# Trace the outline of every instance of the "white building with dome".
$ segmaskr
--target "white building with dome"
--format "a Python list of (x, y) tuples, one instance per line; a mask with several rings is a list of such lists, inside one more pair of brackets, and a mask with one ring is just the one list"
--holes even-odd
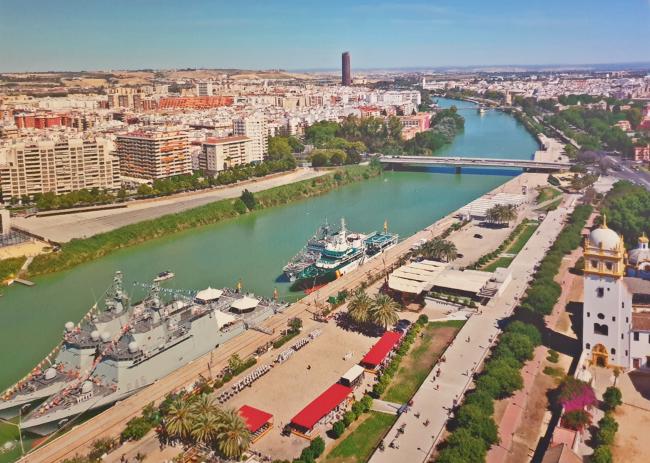
[(604, 366), (616, 366), (628, 369), (650, 369), (650, 281), (632, 276), (626, 276), (635, 265), (647, 265), (650, 275), (650, 252), (645, 235), (639, 239), (640, 247), (629, 253), (635, 263), (629, 266), (623, 238), (607, 227), (605, 217), (602, 225), (591, 232), (584, 245), (584, 295), (583, 318), (583, 347), (592, 363)]

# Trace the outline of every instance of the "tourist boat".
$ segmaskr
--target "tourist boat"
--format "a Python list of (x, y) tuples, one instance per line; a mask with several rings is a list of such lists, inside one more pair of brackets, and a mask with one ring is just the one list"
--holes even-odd
[(174, 273), (170, 271), (163, 271), (156, 276), (153, 281), (156, 282), (160, 282), (171, 279), (175, 277)]

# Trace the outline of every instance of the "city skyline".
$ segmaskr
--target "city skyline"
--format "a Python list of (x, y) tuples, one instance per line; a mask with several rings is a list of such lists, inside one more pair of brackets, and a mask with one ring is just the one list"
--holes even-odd
[[(211, 68), (312, 70), (338, 68), (341, 52), (347, 50), (355, 57), (355, 69), (422, 67), (573, 65), (650, 62), (646, 44), (650, 41), (650, 1), (634, 0), (621, 5), (603, 1), (563, 3), (559, 1), (519, 3), (508, 1), (494, 3), (468, 2), (462, 5), (414, 0), (399, 4), (365, 2), (351, 5), (340, 1), (327, 3), (284, 1), (281, 8), (256, 1), (246, 10), (225, 2), (192, 1), (186, 2), (117, 1), (107, 10), (103, 3), (72, 1), (56, 5), (40, 1), (26, 4), (12, 0), (1, 0), (3, 17), (0, 21), (0, 34), (5, 45), (0, 51), (0, 72), (128, 69)], [(625, 33), (617, 33), (616, 25), (624, 25)]]

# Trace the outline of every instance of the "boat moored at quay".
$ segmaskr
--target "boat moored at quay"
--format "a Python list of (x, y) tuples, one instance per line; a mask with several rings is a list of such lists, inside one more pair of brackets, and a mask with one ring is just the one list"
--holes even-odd
[(143, 301), (132, 306), (116, 337), (108, 339), (106, 343), (95, 348), (96, 354), (86, 371), (69, 378), (43, 402), (24, 417), (21, 428), (38, 434), (45, 435), (55, 431), (75, 417), (85, 412), (110, 405), (131, 395), (181, 367), (220, 346), (286, 308), (287, 304), (273, 300), (262, 298), (236, 290), (207, 288), (191, 296), (184, 296), (177, 291), (171, 301), (163, 302), (163, 295), (174, 290), (164, 290), (155, 281), (149, 288), (149, 293)]

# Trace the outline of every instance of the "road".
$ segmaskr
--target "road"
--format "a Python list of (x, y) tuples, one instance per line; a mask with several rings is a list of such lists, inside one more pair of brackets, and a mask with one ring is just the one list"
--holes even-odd
[(13, 223), (18, 227), (39, 236), (61, 243), (69, 241), (74, 238), (85, 238), (131, 224), (160, 217), (164, 215), (180, 212), (220, 200), (239, 197), (244, 188), (257, 192), (279, 186), (312, 178), (322, 175), (327, 171), (318, 171), (302, 168), (292, 172), (271, 176), (258, 180), (251, 180), (231, 186), (204, 191), (180, 194), (167, 197), (132, 202), (125, 208), (111, 209), (52, 216), (23, 218), (19, 217), (13, 219)]
[[(411, 411), (400, 416), (384, 440), (385, 444), (385, 451), (376, 450), (369, 463), (418, 462), (427, 461), (441, 437), (455, 405), (460, 402), (465, 392), (471, 384), (474, 371), (478, 370), (489, 352), (493, 342), (499, 334), (498, 321), (510, 315), (516, 306), (518, 300), (525, 292), (537, 264), (542, 259), (562, 228), (561, 223), (573, 208), (576, 198), (571, 196), (561, 207), (548, 213), (536, 232), (510, 265), (512, 280), (502, 294), (492, 299), (481, 312), (470, 317), (448, 349), (444, 352), (445, 361), (432, 370), (414, 397)], [(405, 424), (405, 432), (401, 435), (396, 431)], [(388, 445), (396, 440), (399, 448), (393, 448)], [(423, 425), (426, 420), (430, 422), (428, 426)], [(436, 376), (438, 368), (441, 375)]]
[(543, 161), (534, 159), (530, 160), (487, 158), (457, 157), (409, 156), (380, 156), (379, 161), (384, 164), (398, 164), (429, 165), (442, 165), (460, 167), (489, 167), (512, 168), (522, 168), (553, 172), (561, 170), (567, 170), (571, 167), (572, 163), (567, 161), (549, 160)]
[(609, 174), (619, 179), (629, 181), (650, 190), (650, 175), (644, 171), (636, 171), (627, 166), (620, 158), (610, 156), (605, 157), (621, 170), (614, 169), (610, 169)]

